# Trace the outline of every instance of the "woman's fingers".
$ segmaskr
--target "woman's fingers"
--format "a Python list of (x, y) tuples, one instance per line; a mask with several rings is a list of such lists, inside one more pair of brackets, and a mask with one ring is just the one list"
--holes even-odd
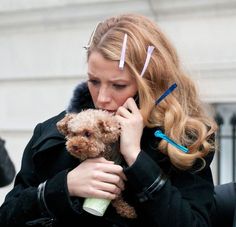
[(87, 195), (83, 196), (86, 198), (91, 197), (96, 198), (100, 198), (105, 199), (112, 200), (118, 197), (119, 194), (117, 193), (112, 193), (108, 191), (101, 190), (95, 189), (91, 187), (89, 187), (91, 188), (87, 190)]
[(92, 176), (95, 180), (99, 181), (113, 183), (111, 184), (116, 184), (119, 188), (124, 189), (124, 184), (123, 180), (126, 180), (126, 177), (124, 173), (123, 172), (123, 168), (119, 165), (118, 165), (111, 163), (95, 163), (94, 167), (93, 176)]
[(87, 162), (102, 163), (114, 164), (114, 161), (105, 159), (104, 157), (99, 157), (97, 158), (91, 158), (86, 160)]
[(96, 164), (92, 167), (103, 170), (105, 172), (115, 173), (116, 174), (120, 176), (123, 180), (127, 180), (127, 179), (123, 171), (123, 168), (119, 165), (118, 165), (114, 163), (116, 162), (107, 160), (103, 157), (99, 157), (101, 158), (87, 159), (86, 162), (92, 162)]
[(120, 176), (113, 173), (109, 173), (97, 170), (92, 172), (91, 180), (89, 186), (85, 195), (85, 197), (93, 197), (102, 198), (113, 199), (117, 197), (125, 187), (124, 183), (121, 177)]
[(116, 115), (121, 116), (125, 118), (128, 118), (132, 116), (132, 114), (128, 109), (123, 106), (120, 106), (117, 110)]
[(138, 107), (133, 98), (128, 98), (124, 104), (123, 103), (123, 107), (130, 111), (131, 113), (135, 114), (139, 114), (140, 112)]
[(84, 161), (74, 169), (68, 173), (67, 179), (68, 187), (69, 192), (71, 196), (88, 197), (106, 198), (113, 199), (124, 190), (125, 185), (124, 184), (124, 180), (126, 178), (123, 172), (123, 168), (121, 166), (117, 165), (112, 161), (109, 161), (104, 158), (96, 158), (92, 159), (88, 159)]
[(122, 190), (121, 187), (118, 187), (117, 184), (114, 184), (101, 181), (94, 181), (92, 185), (92, 187), (96, 190), (100, 190), (111, 193), (112, 194), (114, 194), (119, 195), (124, 188), (124, 184)]

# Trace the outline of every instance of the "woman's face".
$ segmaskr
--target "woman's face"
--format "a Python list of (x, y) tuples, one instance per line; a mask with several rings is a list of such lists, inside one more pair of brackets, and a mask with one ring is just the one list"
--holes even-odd
[(115, 61), (106, 60), (100, 53), (96, 52), (92, 52), (88, 60), (88, 87), (94, 104), (96, 108), (106, 110), (110, 112), (115, 112), (119, 107), (123, 105), (126, 100), (130, 97), (133, 97), (137, 92), (137, 85), (134, 79), (130, 75), (126, 69), (120, 70), (118, 66), (119, 62)]

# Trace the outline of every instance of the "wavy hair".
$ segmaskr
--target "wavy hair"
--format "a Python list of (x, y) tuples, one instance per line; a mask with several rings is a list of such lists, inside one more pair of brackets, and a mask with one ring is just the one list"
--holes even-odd
[[(165, 134), (178, 143), (188, 147), (189, 152), (186, 154), (169, 144), (163, 140), (158, 144), (158, 149), (169, 157), (173, 165), (180, 169), (190, 169), (198, 158), (203, 159), (209, 152), (214, 151), (214, 134), (217, 129), (216, 123), (213, 118), (207, 115), (203, 104), (200, 100), (195, 86), (193, 82), (190, 78), (183, 70), (180, 63), (175, 49), (157, 25), (147, 17), (136, 14), (126, 14), (115, 17), (112, 17), (104, 21), (99, 23), (92, 35), (90, 42), (87, 48), (87, 58), (89, 59), (91, 53), (95, 51), (100, 53), (106, 60), (119, 61), (121, 52), (124, 35), (126, 33), (128, 37), (126, 51), (125, 64), (131, 76), (134, 77), (138, 87), (140, 109), (146, 126), (151, 128), (159, 126), (164, 130)], [(179, 86), (175, 91), (157, 105), (154, 105), (156, 99), (160, 97), (174, 82)], [(143, 77), (140, 75), (146, 58), (148, 46), (154, 46), (155, 48), (152, 54), (151, 59)]]

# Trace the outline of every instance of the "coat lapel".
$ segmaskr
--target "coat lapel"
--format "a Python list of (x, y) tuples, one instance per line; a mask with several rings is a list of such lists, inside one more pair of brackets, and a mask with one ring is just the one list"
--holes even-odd
[(37, 153), (50, 148), (59, 144), (61, 144), (65, 143), (65, 138), (58, 130), (56, 126), (56, 122), (62, 119), (65, 115), (65, 111), (64, 111), (60, 114), (59, 114), (54, 123), (51, 124), (50, 130), (45, 130), (32, 147), (32, 148), (37, 150), (36, 154)]
[(75, 167), (80, 161), (68, 153), (65, 146), (66, 139), (58, 130), (56, 124), (59, 121), (64, 117), (66, 113), (77, 113), (84, 109), (94, 108), (94, 106), (86, 83), (83, 82), (77, 86), (74, 91), (73, 96), (67, 109), (59, 114), (59, 115), (43, 123), (42, 122), (41, 135), (32, 146), (34, 150), (33, 160), (37, 169), (41, 171), (42, 177), (51, 176), (60, 171), (69, 168)]

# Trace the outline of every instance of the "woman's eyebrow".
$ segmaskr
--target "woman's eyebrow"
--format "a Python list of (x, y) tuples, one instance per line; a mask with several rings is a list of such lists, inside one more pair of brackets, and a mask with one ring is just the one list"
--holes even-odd
[(94, 74), (87, 72), (88, 76), (91, 77), (96, 77)]
[[(123, 82), (128, 83), (129, 81), (122, 77), (123, 78), (119, 77), (121, 78), (114, 78), (108, 81), (112, 83), (113, 82)], [(89, 72), (87, 72), (87, 73), (89, 77), (98, 78), (99, 80), (99, 77), (95, 77), (97, 76)]]
[(124, 79), (118, 78), (120, 79), (114, 79), (109, 81), (112, 82), (126, 82), (124, 83), (130, 82)]

